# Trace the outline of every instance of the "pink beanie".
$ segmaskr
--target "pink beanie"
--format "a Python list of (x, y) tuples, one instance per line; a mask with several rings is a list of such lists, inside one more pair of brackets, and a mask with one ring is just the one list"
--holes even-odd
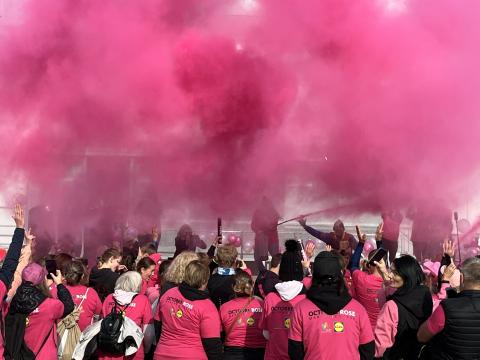
[(46, 274), (47, 276), (47, 271), (43, 267), (36, 263), (32, 263), (28, 265), (27, 265), (22, 272), (22, 280), (26, 282), (30, 282), (34, 285), (38, 285), (43, 281), (44, 281)]
[(422, 265), (423, 272), (427, 274), (427, 275), (430, 274), (436, 277), (438, 276), (438, 272), (440, 268), (440, 262), (433, 262), (430, 260), (426, 260)]

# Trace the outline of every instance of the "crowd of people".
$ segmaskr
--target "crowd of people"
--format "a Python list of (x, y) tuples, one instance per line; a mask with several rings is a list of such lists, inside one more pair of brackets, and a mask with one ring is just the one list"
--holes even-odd
[(276, 359), (480, 359), (480, 257), (468, 258), (461, 264), (454, 264), (455, 246), (449, 241), (444, 242), (442, 259), (419, 263), (411, 254), (392, 258), (391, 264), (381, 251), (385, 238), (380, 224), (375, 237), (377, 248), (362, 256), (367, 237), (359, 232), (357, 238), (346, 233), (342, 222), (336, 222), (332, 234), (320, 233), (301, 222), (308, 231), (326, 242), (326, 249), (317, 253), (312, 243), (303, 247), (298, 240), (286, 240), (284, 253), (272, 253), (268, 270), (260, 256), (255, 259), (260, 266), (258, 275), (254, 276), (233, 245), (219, 245), (216, 240), (206, 252), (195, 252), (197, 247), (206, 249), (206, 244), (193, 237), (190, 227), (182, 226), (174, 259), (162, 259), (155, 244), (133, 245), (126, 249), (109, 248), (100, 255), (94, 267), (68, 254), (36, 254), (40, 261), (33, 262), (35, 235), (25, 229), (24, 210), (17, 204), (13, 217), (16, 229), (0, 270), (1, 319), (0, 358), (20, 360), (113, 359), (229, 359)]

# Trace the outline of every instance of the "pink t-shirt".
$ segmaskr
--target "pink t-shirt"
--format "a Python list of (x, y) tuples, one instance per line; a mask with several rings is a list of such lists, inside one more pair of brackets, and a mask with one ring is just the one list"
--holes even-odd
[[(220, 308), (220, 316), (223, 328), (226, 334), (225, 345), (229, 346), (253, 348), (264, 348), (266, 344), (261, 325), (263, 309), (263, 301), (254, 297), (251, 301), (250, 298), (243, 297), (231, 300), (224, 304)], [(248, 301), (250, 302), (244, 310), (244, 308)], [(235, 320), (235, 326), (231, 326)], [(238, 315), (241, 310), (241, 315)]]
[(148, 285), (148, 281), (147, 281), (143, 279), (142, 278), (142, 282), (140, 294), (145, 295), (146, 295), (146, 292), (149, 286)]
[(290, 326), (294, 305), (305, 299), (305, 295), (298, 295), (290, 301), (283, 301), (277, 292), (271, 292), (266, 296), (264, 303), (264, 317), (262, 323), (263, 329), (269, 332), (269, 338), (266, 345), (265, 358), (267, 360), (278, 360), (282, 359), (289, 360), (288, 349), (288, 333)]
[(214, 304), (210, 299), (196, 300), (194, 301), (186, 299), (181, 293), (177, 287), (168, 290), (161, 298), (158, 310), (159, 314), (158, 316), (162, 322), (162, 331), (160, 340), (154, 355), (154, 360), (173, 359), (185, 359), (208, 360), (201, 341), (202, 338), (220, 338), (221, 326), (219, 314)]
[(359, 301), (366, 309), (372, 328), (374, 330), (381, 307), (379, 299), (380, 296), (383, 291), (383, 279), (380, 277), (373, 274), (369, 274), (360, 270), (355, 270), (353, 273), (353, 286), (356, 294), (355, 299)]
[[(2, 280), (1, 282), (0, 280), (0, 301), (1, 301), (0, 305), (2, 308), (2, 313), (0, 316), (4, 316), (2, 315), (6, 314), (6, 306), (3, 305), (5, 304), (3, 300), (7, 292), (7, 290), (5, 285)], [(4, 347), (4, 341), (3, 337), (0, 331), (0, 359), (3, 359)]]
[(359, 302), (353, 299), (342, 309), (336, 314), (330, 316), (317, 307), (314, 303), (306, 299), (296, 305), (293, 313), (289, 335), (289, 339), (296, 341), (303, 342), (305, 353), (305, 360), (327, 360), (360, 359), (360, 355), (358, 349), (359, 345), (366, 344), (373, 341), (374, 339), (369, 319), (365, 309)]
[(442, 331), (444, 329), (445, 323), (445, 314), (444, 310), (442, 306), (438, 306), (427, 321), (427, 327), (431, 334), (435, 335)]
[(377, 322), (374, 332), (375, 340), (375, 357), (382, 357), (385, 351), (389, 348), (393, 346), (398, 326), (398, 308), (396, 304), (393, 300), (388, 300), (385, 304), (378, 315)]
[(38, 352), (43, 342), (49, 333), (48, 339), (36, 358), (38, 360), (57, 360), (56, 329), (56, 321), (62, 317), (64, 309), (63, 303), (59, 300), (51, 298), (46, 298), (27, 318), (27, 325), (25, 329), (24, 339), (26, 344), (34, 353)]
[[(125, 315), (136, 323), (143, 332), (144, 325), (153, 324), (153, 321), (150, 303), (145, 295), (138, 294), (132, 301), (125, 311)], [(128, 356), (109, 356), (99, 353), (99, 360), (115, 360), (119, 359), (138, 360), (144, 360), (144, 350), (142, 345), (134, 355)], [(115, 304), (112, 294), (109, 294), (103, 304), (102, 314), (105, 318), (111, 311)]]
[[(150, 303), (152, 304), (159, 298), (160, 294), (159, 288), (155, 286), (155, 287), (148, 287), (145, 294), (149, 300)], [(156, 315), (155, 313), (154, 315)]]
[[(102, 310), (102, 303), (96, 291), (92, 288), (88, 288), (83, 285), (78, 285), (74, 286), (66, 285), (66, 287), (69, 291), (72, 297), (74, 303), (77, 308), (81, 302), (82, 304), (82, 310), (79, 319), (78, 324), (81, 331), (85, 330), (85, 328), (92, 324), (92, 320), (94, 315), (100, 315)], [(55, 286), (51, 291), (53, 297), (57, 299), (57, 289)], [(83, 304), (82, 302), (82, 298), (86, 298), (83, 300)]]

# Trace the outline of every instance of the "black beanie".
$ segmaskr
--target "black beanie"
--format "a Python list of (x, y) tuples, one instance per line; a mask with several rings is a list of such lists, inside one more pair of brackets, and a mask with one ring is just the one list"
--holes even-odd
[(286, 251), (282, 255), (279, 272), (279, 279), (282, 281), (291, 281), (293, 280), (302, 281), (304, 276), (303, 272), (303, 268), (301, 263), (302, 257), (300, 251), (300, 246), (296, 240), (286, 240), (285, 245)]

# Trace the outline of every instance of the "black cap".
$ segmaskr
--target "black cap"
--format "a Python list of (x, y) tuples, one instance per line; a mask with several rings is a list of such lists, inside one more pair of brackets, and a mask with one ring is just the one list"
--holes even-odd
[(313, 280), (318, 280), (324, 278), (342, 278), (342, 269), (338, 257), (330, 252), (324, 251), (319, 253), (315, 259), (313, 267)]

